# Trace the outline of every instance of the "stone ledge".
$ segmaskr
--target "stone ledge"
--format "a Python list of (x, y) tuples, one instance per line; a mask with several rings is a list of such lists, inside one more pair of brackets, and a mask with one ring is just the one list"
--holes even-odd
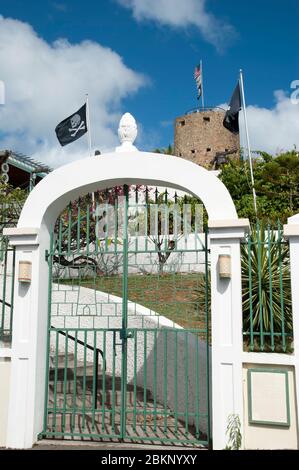
[(10, 237), (13, 236), (29, 236), (38, 235), (39, 231), (39, 229), (35, 228), (26, 228), (20, 227), (22, 228), (14, 227), (12, 228), (4, 228), (3, 233), (5, 235)]
[(8, 236), (9, 240), (9, 244), (12, 246), (35, 246), (39, 245), (38, 237), (39, 233), (39, 229), (35, 228), (31, 228), (23, 227), (20, 228), (16, 227), (11, 228), (7, 228), (2, 231), (4, 235)]
[(285, 237), (298, 236), (299, 236), (299, 224), (290, 224), (290, 223), (283, 226), (283, 232)]
[(210, 220), (208, 223), (208, 227), (212, 229), (229, 228), (243, 228), (248, 230), (249, 232), (250, 226), (249, 219), (245, 218), (241, 218), (243, 219), (233, 219), (227, 220), (229, 219), (219, 220)]

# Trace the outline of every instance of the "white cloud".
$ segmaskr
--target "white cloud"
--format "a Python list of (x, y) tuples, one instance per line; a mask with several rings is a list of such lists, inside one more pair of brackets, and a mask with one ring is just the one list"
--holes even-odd
[[(251, 150), (262, 150), (274, 155), (282, 151), (291, 150), (295, 145), (299, 150), (299, 104), (293, 104), (290, 96), (281, 90), (275, 90), (274, 95), (275, 105), (271, 108), (265, 108), (255, 105), (251, 105), (246, 107)], [(240, 131), (241, 145), (247, 148), (246, 141), (245, 128), (243, 112), (241, 110), (240, 115)], [(218, 105), (225, 110), (228, 108), (228, 103)]]
[(200, 31), (205, 40), (214, 45), (218, 50), (222, 50), (236, 35), (234, 28), (229, 24), (217, 18), (212, 14), (206, 11), (206, 0), (116, 0), (121, 5), (132, 10), (133, 16), (137, 21), (150, 20), (166, 25), (177, 28), (186, 28), (192, 26), (197, 27)]
[(256, 106), (248, 106), (247, 110), (248, 120), (248, 125), (250, 134), (251, 146), (253, 150), (263, 150), (275, 154), (283, 150), (291, 150), (295, 144), (299, 149), (299, 105), (292, 104), (290, 96), (286, 95), (282, 90), (274, 91), (275, 105), (272, 109), (263, 108)]
[(128, 68), (118, 54), (110, 49), (92, 41), (84, 41), (78, 44), (70, 44), (66, 39), (60, 39), (50, 44), (39, 37), (29, 24), (12, 19), (7, 19), (0, 16), (0, 52), (1, 74), (0, 79), (4, 81), (6, 90), (6, 104), (0, 108), (0, 147), (13, 149), (32, 155), (36, 158), (55, 166), (79, 158), (79, 154), (87, 149), (85, 136), (75, 143), (63, 148), (59, 145), (54, 132), (56, 125), (63, 119), (81, 107), (85, 99), (85, 93), (89, 92), (94, 147), (102, 150), (113, 147), (117, 144), (117, 127), (122, 101), (127, 95), (134, 93), (149, 82), (144, 76)]

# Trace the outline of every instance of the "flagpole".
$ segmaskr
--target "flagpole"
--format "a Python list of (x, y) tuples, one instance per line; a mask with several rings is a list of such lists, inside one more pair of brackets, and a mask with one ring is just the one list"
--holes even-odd
[(204, 109), (204, 96), (203, 79), (203, 67), (202, 60), (200, 60), (200, 64), (201, 76), (201, 90), (202, 106), (203, 111)]
[(242, 104), (245, 126), (246, 137), (247, 143), (247, 149), (249, 161), (250, 168), (251, 182), (252, 186), (253, 198), (255, 212), (257, 215), (257, 207), (256, 196), (254, 178), (252, 162), (251, 148), (250, 145), (248, 127), (247, 120), (246, 105), (245, 100), (244, 87), (242, 69), (240, 69), (240, 84), (242, 100)]

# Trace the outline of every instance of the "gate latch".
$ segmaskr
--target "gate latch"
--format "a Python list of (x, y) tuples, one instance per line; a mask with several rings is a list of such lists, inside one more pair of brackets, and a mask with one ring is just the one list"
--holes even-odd
[(123, 329), (121, 330), (120, 331), (120, 338), (121, 340), (125, 339), (134, 338), (135, 334), (135, 332), (133, 330)]

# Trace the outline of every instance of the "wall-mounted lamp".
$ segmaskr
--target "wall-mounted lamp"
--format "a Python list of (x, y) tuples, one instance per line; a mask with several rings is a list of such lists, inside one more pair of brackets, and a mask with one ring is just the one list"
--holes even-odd
[(231, 256), (229, 255), (220, 254), (218, 259), (219, 265), (219, 277), (225, 279), (231, 278)]
[(32, 267), (32, 263), (29, 261), (19, 261), (19, 268), (18, 277), (18, 281), (24, 283), (30, 283), (31, 281)]

